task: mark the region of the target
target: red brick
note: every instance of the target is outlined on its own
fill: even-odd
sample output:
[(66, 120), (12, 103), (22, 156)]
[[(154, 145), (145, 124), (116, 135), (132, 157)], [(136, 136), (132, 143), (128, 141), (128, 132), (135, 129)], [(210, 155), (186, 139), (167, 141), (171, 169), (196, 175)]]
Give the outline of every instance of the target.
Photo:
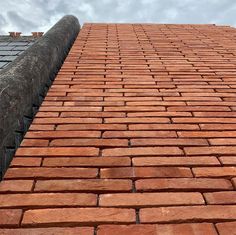
[(218, 124), (199, 124), (202, 131), (203, 130), (214, 130), (212, 131), (221, 130), (230, 130), (234, 131), (236, 128), (236, 124), (231, 124), (233, 123), (229, 124), (221, 123), (220, 125)]
[(157, 137), (155, 138), (170, 137), (177, 137), (177, 136), (175, 131), (105, 131), (102, 137), (105, 138), (141, 138), (150, 138)]
[(118, 168), (102, 168), (100, 172), (101, 176), (101, 178), (147, 178), (158, 177), (162, 178), (167, 177), (192, 177), (192, 174), (189, 168), (180, 167), (129, 167), (122, 167)]
[(108, 208), (59, 208), (57, 209), (47, 209), (29, 210), (24, 213), (22, 224), (25, 225), (36, 226), (51, 225), (55, 226), (56, 225), (81, 225), (90, 224), (92, 225), (108, 223), (135, 223), (135, 211), (132, 209)]
[(147, 207), (153, 206), (176, 205), (195, 205), (204, 204), (204, 200), (201, 194), (199, 193), (171, 193), (167, 192), (169, 193), (136, 193), (108, 194), (101, 194), (99, 197), (99, 205), (103, 207)]
[(9, 226), (14, 227), (19, 226), (22, 214), (22, 210), (18, 209), (0, 209), (0, 226)]
[(218, 117), (210, 118), (212, 117), (207, 118), (195, 117), (189, 117), (187, 118), (172, 118), (172, 121), (175, 123), (234, 123), (236, 122), (235, 118), (225, 118), (227, 117), (223, 118)]
[(164, 179), (141, 179), (136, 181), (135, 184), (137, 191), (167, 191), (165, 190), (172, 191), (205, 191), (224, 190), (230, 190), (234, 189), (230, 181), (225, 179), (221, 179), (201, 178), (176, 178), (170, 179), (166, 178)]
[(236, 151), (236, 146), (210, 146), (208, 147), (187, 147), (183, 148), (185, 149), (186, 154), (191, 155), (202, 155), (219, 154), (231, 154), (231, 155), (235, 153)]
[(131, 146), (166, 146), (170, 145), (175, 146), (197, 146), (208, 145), (208, 142), (204, 139), (170, 139), (164, 138), (166, 139), (131, 139)]
[(0, 183), (0, 192), (26, 192), (31, 191), (31, 190), (33, 186), (34, 181), (32, 180), (5, 180), (1, 182)]
[(26, 147), (40, 147), (47, 146), (49, 145), (49, 141), (47, 140), (40, 139), (42, 140), (36, 139), (25, 139), (21, 142), (21, 146)]
[(205, 197), (208, 204), (236, 204), (236, 191), (229, 191), (227, 192), (217, 192), (209, 193), (205, 193), (204, 196)]
[(228, 222), (224, 223), (220, 223), (216, 224), (217, 229), (220, 235), (236, 235), (236, 229), (235, 231), (236, 226), (236, 222)]
[(161, 117), (161, 118), (146, 117), (142, 117), (136, 118), (128, 117), (126, 118), (105, 118), (105, 123), (169, 123), (170, 121), (170, 119), (169, 118), (165, 118)]
[(35, 194), (6, 194), (0, 195), (0, 207), (3, 208), (31, 208), (50, 207), (65, 206), (63, 207), (72, 206), (96, 206), (97, 200), (97, 196), (94, 194), (90, 194), (68, 193), (39, 193)]
[(66, 125), (59, 125), (57, 126), (57, 130), (127, 130), (127, 126), (124, 124), (68, 124)]
[(132, 158), (132, 162), (134, 166), (214, 166), (221, 165), (217, 158), (212, 156), (213, 157), (174, 157), (170, 156), (172, 157), (137, 157)]
[(236, 167), (204, 167), (200, 168), (200, 167), (198, 168), (193, 168), (193, 172), (196, 177), (231, 177), (236, 176)]
[(125, 113), (120, 113), (122, 112), (117, 113), (111, 112), (61, 112), (60, 117), (124, 117), (126, 116)]
[(29, 130), (30, 131), (43, 131), (43, 130), (47, 131), (51, 131), (55, 129), (55, 125), (45, 125), (31, 124)]
[(39, 191), (41, 192), (46, 191), (46, 192), (67, 191), (72, 191), (91, 192), (118, 192), (122, 191), (127, 192), (131, 191), (132, 187), (132, 181), (130, 180), (119, 180), (95, 179), (79, 180), (72, 179), (68, 180), (44, 180), (38, 181), (36, 182), (35, 191)]
[(101, 132), (99, 131), (28, 131), (25, 136), (25, 138), (45, 138), (49, 139), (60, 138), (74, 138), (78, 137), (83, 138), (98, 138), (101, 136)]
[(73, 168), (73, 170), (70, 168), (57, 168), (35, 167), (33, 168), (29, 167), (26, 167), (22, 168), (10, 168), (5, 175), (5, 179), (25, 179), (30, 178), (28, 179), (37, 178), (43, 178), (47, 179), (54, 178), (94, 178), (98, 175), (98, 170), (95, 168)]
[(104, 107), (104, 111), (111, 112), (138, 112), (143, 111), (141, 112), (150, 111), (164, 111), (165, 109), (164, 107), (160, 106), (125, 106), (121, 107)]
[[(169, 224), (161, 225), (163, 224), (147, 225), (142, 224), (128, 225), (102, 225), (98, 226), (97, 235), (108, 235), (112, 234), (115, 235), (125, 234), (134, 235), (140, 234), (141, 235), (162, 235), (166, 234), (171, 235), (201, 235), (205, 234), (210, 235), (217, 235), (217, 233), (215, 229), (213, 224), (205, 223), (198, 223), (200, 224), (194, 223), (190, 223), (188, 224)], [(227, 233), (227, 234), (231, 234), (232, 233)]]
[(69, 158), (45, 158), (43, 162), (43, 166), (74, 166), (99, 167), (97, 166), (107, 167), (112, 166), (110, 167), (117, 166), (129, 166), (131, 165), (131, 161), (129, 157), (116, 158), (112, 157), (85, 157), (73, 158), (67, 157)]
[(66, 148), (67, 147), (54, 147), (56, 148), (50, 147), (42, 147), (40, 148), (34, 147), (30, 148), (19, 148), (16, 153), (16, 156), (45, 156), (43, 157), (50, 156), (52, 157), (57, 156), (98, 156), (99, 149), (91, 147), (90, 148), (84, 147), (79, 148), (73, 147), (75, 148), (70, 147)]
[(63, 234), (72, 235), (76, 234), (83, 235), (93, 235), (94, 233), (94, 229), (90, 227), (63, 227), (61, 228), (57, 227), (54, 227), (50, 228), (27, 228), (9, 229), (0, 229), (0, 234), (9, 235), (35, 235), (50, 234), (65, 235)]
[(199, 126), (196, 124), (130, 124), (129, 126), (129, 130), (199, 130)]
[(164, 155), (183, 155), (183, 151), (180, 148), (176, 147), (137, 147), (135, 148), (120, 148), (106, 149), (102, 150), (102, 155), (105, 156), (109, 156), (113, 157), (120, 156), (137, 156)]
[[(192, 116), (191, 113), (192, 112), (170, 112), (164, 111), (166, 112), (142, 112), (128, 113), (127, 116), (130, 117), (170, 117), (174, 116), (172, 117), (181, 116)], [(147, 97), (140, 97), (143, 98), (149, 98)], [(132, 97), (136, 99), (138, 97)], [(174, 98), (176, 98), (175, 96)]]
[(32, 166), (30, 167), (38, 166), (38, 168), (41, 164), (42, 160), (42, 158), (20, 157), (15, 157), (11, 162), (11, 167), (17, 167), (21, 166), (25, 167), (29, 167)]
[(228, 166), (232, 165), (232, 166), (236, 165), (236, 157), (234, 156), (227, 156), (223, 157), (219, 157), (219, 159), (223, 165), (227, 166), (228, 164)]
[(208, 140), (211, 145), (236, 145), (236, 138), (221, 138), (217, 139), (210, 139)]
[(128, 146), (128, 140), (112, 139), (59, 139), (51, 141), (50, 146), (87, 146), (104, 147), (108, 147), (115, 146), (113, 147), (124, 146)]
[(150, 208), (140, 209), (140, 223), (173, 223), (196, 222), (214, 222), (227, 221), (231, 221), (236, 219), (236, 206), (226, 206), (211, 205), (207, 206), (188, 206), (168, 207)]
[(34, 124), (61, 124), (82, 123), (102, 123), (102, 119), (100, 118), (62, 118), (58, 117), (60, 118), (35, 118), (33, 121)]
[(181, 131), (177, 132), (179, 137), (188, 138), (208, 138), (227, 137), (236, 137), (236, 131)]

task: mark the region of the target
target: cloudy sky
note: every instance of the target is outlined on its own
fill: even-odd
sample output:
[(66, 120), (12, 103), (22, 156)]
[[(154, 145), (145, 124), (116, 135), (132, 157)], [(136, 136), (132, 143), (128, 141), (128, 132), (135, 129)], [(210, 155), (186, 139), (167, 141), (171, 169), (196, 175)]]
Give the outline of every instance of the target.
[(85, 22), (133, 22), (170, 23), (211, 23), (236, 26), (236, 0), (8, 0), (0, 0), (0, 34), (8, 34), (9, 31), (19, 31), (29, 35), (33, 31), (46, 31), (52, 26), (63, 16), (67, 14), (72, 14), (78, 17), (82, 25)]

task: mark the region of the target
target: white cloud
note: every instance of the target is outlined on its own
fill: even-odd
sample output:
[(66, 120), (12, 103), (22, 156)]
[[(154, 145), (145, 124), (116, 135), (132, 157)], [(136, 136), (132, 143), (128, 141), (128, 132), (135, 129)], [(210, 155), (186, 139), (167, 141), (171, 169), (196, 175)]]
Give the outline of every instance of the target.
[(10, 31), (20, 31), (29, 34), (33, 31), (46, 31), (51, 27), (62, 17), (67, 14), (73, 14), (79, 19), (81, 24), (84, 22), (122, 22), (133, 23), (137, 22), (164, 23), (212, 23), (236, 26), (236, 19), (235, 15), (236, 5), (236, 1), (230, 0), (144, 0), (60, 0), (18, 0), (4, 1), (2, 0), (0, 4), (0, 34), (6, 34)]

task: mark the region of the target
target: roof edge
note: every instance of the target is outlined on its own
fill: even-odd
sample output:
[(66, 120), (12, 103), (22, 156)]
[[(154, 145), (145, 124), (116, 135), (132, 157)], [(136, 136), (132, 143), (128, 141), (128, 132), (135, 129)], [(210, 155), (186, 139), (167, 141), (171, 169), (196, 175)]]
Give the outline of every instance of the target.
[(78, 20), (75, 16), (67, 15), (60, 20), (43, 36), (36, 41), (30, 48), (25, 51), (9, 65), (0, 72), (0, 178), (1, 178), (9, 165), (16, 148), (18, 147), (25, 132), (28, 129), (29, 123), (43, 99), (47, 90), (67, 55), (72, 45), (80, 30), (80, 25)]

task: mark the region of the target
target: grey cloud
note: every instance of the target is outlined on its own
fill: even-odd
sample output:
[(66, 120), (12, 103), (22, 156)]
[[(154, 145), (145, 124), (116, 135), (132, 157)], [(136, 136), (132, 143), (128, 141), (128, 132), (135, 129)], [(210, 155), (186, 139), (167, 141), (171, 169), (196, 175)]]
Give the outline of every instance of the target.
[(236, 26), (236, 19), (235, 15), (236, 5), (236, 1), (228, 0), (141, 0), (69, 0), (24, 0), (19, 4), (19, 0), (2, 1), (0, 8), (2, 8), (0, 15), (0, 33), (5, 33), (17, 30), (27, 33), (34, 31), (46, 31), (61, 18), (64, 14), (72, 14), (78, 17), (81, 23), (86, 22), (129, 22), (133, 23), (138, 22), (165, 23), (212, 23)]

